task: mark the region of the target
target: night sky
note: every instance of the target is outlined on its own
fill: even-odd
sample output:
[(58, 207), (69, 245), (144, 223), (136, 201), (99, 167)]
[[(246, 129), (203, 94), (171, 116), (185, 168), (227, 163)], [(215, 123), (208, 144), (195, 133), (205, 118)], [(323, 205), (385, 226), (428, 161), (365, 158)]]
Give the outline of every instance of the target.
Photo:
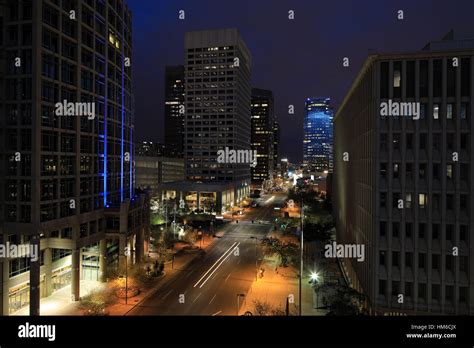
[[(184, 64), (184, 32), (194, 30), (229, 28), (238, 28), (252, 55), (252, 79), (254, 87), (273, 90), (276, 106), (275, 110), (282, 129), (282, 155), (295, 162), (302, 160), (303, 112), (305, 97), (331, 97), (336, 110), (369, 53), (419, 50), (429, 41), (440, 39), (452, 28), (463, 37), (474, 37), (474, 0), (405, 0), (401, 1), (375, 0), (292, 0), (125, 0), (133, 12), (134, 38), (134, 81), (136, 133), (137, 140), (163, 141), (164, 113), (164, 65)], [(342, 65), (342, 57), (350, 57), (350, 66), (346, 69)], [(179, 20), (177, 12), (182, 9), (186, 11), (186, 20)], [(288, 104), (295, 104), (295, 115), (288, 115)], [(295, 10), (295, 20), (288, 20), (288, 10)], [(404, 10), (404, 20), (397, 20), (397, 10)]]

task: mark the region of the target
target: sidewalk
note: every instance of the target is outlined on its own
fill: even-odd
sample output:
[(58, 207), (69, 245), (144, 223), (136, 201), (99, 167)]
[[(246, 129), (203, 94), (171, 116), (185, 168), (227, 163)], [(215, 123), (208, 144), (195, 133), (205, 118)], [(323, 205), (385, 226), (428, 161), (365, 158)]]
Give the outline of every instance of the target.
[[(265, 259), (261, 265), (265, 270), (264, 277), (260, 278), (256, 281), (254, 280), (239, 311), (239, 315), (243, 315), (248, 311), (255, 315), (259, 315), (255, 311), (254, 301), (257, 300), (262, 303), (266, 303), (274, 309), (278, 309), (284, 313), (286, 309), (287, 298), (290, 299), (289, 309), (291, 315), (299, 315), (299, 279), (297, 271), (293, 268), (289, 267), (285, 268), (279, 268), (277, 274), (274, 264), (271, 259)], [(316, 302), (313, 288), (310, 286), (308, 278), (303, 278), (302, 287), (302, 297), (303, 301), (302, 311), (302, 315), (325, 315), (327, 311), (315, 309)]]
[[(157, 291), (166, 279), (177, 272), (184, 270), (192, 261), (200, 255), (199, 249), (191, 250), (184, 250), (185, 243), (176, 243), (174, 250), (175, 256), (174, 262), (166, 262), (164, 270), (164, 275), (158, 278), (151, 283), (149, 287), (141, 289), (138, 295), (128, 299), (127, 304), (125, 304), (125, 299), (118, 299), (117, 303), (107, 307), (106, 311), (109, 315), (118, 316), (125, 315), (144, 300)], [(85, 314), (79, 307), (80, 302), (71, 302), (71, 286), (69, 285), (51, 294), (53, 295), (41, 299), (40, 306), (40, 312), (42, 316), (54, 315), (71, 316), (80, 316)], [(93, 291), (102, 290), (107, 288), (107, 283), (103, 283), (96, 281), (81, 280), (80, 286), (81, 292), (81, 297), (87, 296)], [(205, 250), (209, 248), (217, 238), (210, 237), (206, 236), (202, 244), (202, 249)], [(29, 307), (27, 306), (16, 312), (12, 315), (25, 316), (29, 316)], [(147, 262), (154, 263), (154, 257), (148, 256)], [(196, 248), (200, 246), (200, 240), (195, 243)], [(217, 232), (217, 237), (222, 236), (223, 232)]]

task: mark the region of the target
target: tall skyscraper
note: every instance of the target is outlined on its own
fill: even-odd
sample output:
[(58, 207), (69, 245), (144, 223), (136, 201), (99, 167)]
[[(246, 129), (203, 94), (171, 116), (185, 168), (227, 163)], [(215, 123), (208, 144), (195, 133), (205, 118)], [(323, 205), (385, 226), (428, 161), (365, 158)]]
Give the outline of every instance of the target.
[(274, 101), (272, 91), (254, 88), (252, 89), (251, 110), (251, 149), (257, 152), (257, 162), (255, 166), (251, 168), (251, 173), (252, 185), (256, 188), (261, 187), (264, 182), (271, 179), (274, 166), (274, 127), (275, 123), (274, 116)]
[(428, 44), (425, 50), (413, 53), (389, 54), (376, 54), (369, 56), (334, 118), (335, 129), (334, 208), (338, 244), (365, 244), (365, 259), (362, 263), (352, 258), (341, 258), (343, 268), (352, 286), (365, 294), (372, 313), (383, 314), (474, 314), (474, 241), (473, 228), (474, 202), (472, 191), (474, 155), (471, 138), (473, 131), (472, 113), (474, 70), (474, 40), (446, 40)]
[(78, 300), (81, 294), (81, 280), (105, 281), (107, 271), (125, 264), (124, 249), (127, 244), (131, 249), (130, 263), (142, 258), (148, 220), (146, 196), (136, 197), (134, 190), (134, 160), (131, 74), (132, 34), (131, 13), (122, 1), (52, 1), (40, 0), (30, 1), (0, 0), (4, 14), (1, 24), (3, 61), (1, 66), (0, 125), (3, 134), (0, 145), (0, 160), (4, 169), (0, 172), (0, 235), (2, 243), (27, 243), (41, 249), (41, 259), (21, 258), (1, 259), (1, 299), (3, 315), (7, 315), (29, 305), (31, 315), (39, 314), (41, 297), (46, 297), (64, 286), (70, 286), (72, 300)]
[(327, 170), (332, 171), (333, 163), (333, 111), (330, 104), (330, 98), (308, 98), (305, 103), (304, 133), (303, 148), (303, 159), (306, 164), (318, 171), (323, 171)]
[[(184, 200), (191, 209), (200, 209), (218, 211), (231, 207), (241, 201), (250, 191), (250, 163), (242, 163), (237, 156), (228, 156), (231, 152), (250, 153), (251, 121), (250, 117), (251, 91), (251, 55), (237, 29), (221, 29), (190, 32), (185, 33), (185, 116), (184, 145), (186, 181), (181, 183), (167, 184), (161, 186), (163, 194), (175, 192), (174, 200)], [(225, 151), (225, 156), (219, 156), (220, 151)]]
[(281, 134), (279, 122), (275, 120), (273, 126), (273, 167), (274, 175), (276, 174), (275, 173), (280, 171), (281, 167), (281, 147), (280, 142)]
[(185, 89), (184, 86), (185, 78), (183, 65), (179, 65), (177, 66), (166, 66), (165, 69), (165, 143), (167, 155), (174, 157), (183, 157), (184, 153), (183, 147), (184, 139), (184, 117), (185, 113), (184, 96)]

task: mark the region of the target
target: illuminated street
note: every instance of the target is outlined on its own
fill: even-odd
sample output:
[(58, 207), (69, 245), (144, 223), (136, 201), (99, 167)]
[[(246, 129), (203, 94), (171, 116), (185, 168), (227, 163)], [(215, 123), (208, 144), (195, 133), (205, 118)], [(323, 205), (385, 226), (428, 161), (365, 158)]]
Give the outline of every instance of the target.
[[(281, 205), (284, 201), (286, 195), (280, 194), (261, 199), (261, 206), (257, 208), (250, 208), (246, 214), (238, 223), (234, 222), (228, 223), (220, 230), (225, 233), (209, 249), (202, 259), (197, 259), (187, 267), (166, 277), (157, 291), (133, 310), (128, 315), (236, 315), (237, 307), (237, 294), (247, 294), (250, 287), (255, 280), (255, 240), (250, 237), (264, 238), (273, 227), (271, 221), (276, 214), (274, 208)], [(184, 303), (180, 303), (180, 297), (184, 293)], [(261, 257), (259, 251), (257, 256)], [(252, 218), (255, 223), (251, 223)]]

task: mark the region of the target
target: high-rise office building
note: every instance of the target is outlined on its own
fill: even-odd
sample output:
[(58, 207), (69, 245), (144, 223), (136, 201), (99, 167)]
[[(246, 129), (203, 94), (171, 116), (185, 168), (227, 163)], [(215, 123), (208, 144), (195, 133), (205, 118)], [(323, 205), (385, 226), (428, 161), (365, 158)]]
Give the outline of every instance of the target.
[(273, 126), (273, 168), (274, 174), (281, 171), (281, 148), (280, 141), (281, 135), (280, 126), (279, 122), (275, 120)]
[(473, 123), (474, 40), (453, 40), (446, 36), (445, 40), (428, 44), (424, 50), (418, 52), (394, 54), (374, 54), (369, 56), (334, 118), (335, 129), (334, 208), (338, 244), (365, 244), (365, 259), (362, 263), (352, 258), (341, 258), (343, 268), (352, 286), (366, 295), (372, 314), (474, 314), (474, 237), (473, 233), (474, 197), (472, 193), (474, 153), (472, 145)]
[(144, 240), (147, 234), (147, 200), (145, 196), (136, 197), (134, 190), (134, 162), (131, 73), (132, 35), (131, 13), (123, 1), (94, 1), (0, 0), (0, 8), (3, 14), (0, 26), (2, 55), (0, 81), (0, 159), (2, 169), (0, 173), (0, 242), (15, 244), (27, 243), (41, 250), (39, 260), (24, 258), (1, 259), (1, 298), (2, 314), (7, 315), (29, 306), (31, 315), (40, 314), (40, 297), (46, 297), (66, 286), (70, 287), (72, 300), (78, 300), (82, 294), (81, 280), (105, 281), (108, 270), (114, 270), (125, 265), (124, 248), (130, 245), (129, 263), (140, 260), (144, 252)]
[[(250, 162), (244, 161), (251, 156), (240, 156), (242, 154), (250, 154), (251, 102), (251, 55), (237, 29), (221, 29), (190, 32), (185, 33), (185, 129), (184, 134), (185, 170), (186, 178), (185, 182), (161, 186), (164, 195), (174, 192), (166, 198), (184, 199), (190, 208), (218, 211), (235, 205), (250, 193)], [(234, 151), (238, 152), (238, 156), (227, 156)], [(225, 151), (224, 157), (219, 155), (219, 151)]]
[(251, 149), (257, 152), (257, 160), (256, 165), (251, 168), (251, 180), (253, 186), (261, 187), (264, 182), (272, 179), (272, 173), (274, 166), (274, 127), (275, 123), (274, 116), (274, 101), (272, 91), (255, 88), (252, 89), (251, 110)]
[(332, 172), (333, 162), (333, 112), (329, 98), (307, 98), (305, 105), (304, 132), (303, 149), (303, 161), (309, 166), (320, 172), (327, 170)]
[(165, 69), (165, 143), (168, 156), (175, 157), (183, 157), (184, 129), (184, 118), (185, 114), (184, 95), (185, 91), (184, 84), (185, 83), (184, 68), (182, 64), (177, 66), (166, 66)]
[(136, 144), (136, 156), (145, 156), (158, 157), (162, 157), (166, 155), (166, 148), (164, 144), (156, 142), (148, 141), (142, 141), (137, 143)]

